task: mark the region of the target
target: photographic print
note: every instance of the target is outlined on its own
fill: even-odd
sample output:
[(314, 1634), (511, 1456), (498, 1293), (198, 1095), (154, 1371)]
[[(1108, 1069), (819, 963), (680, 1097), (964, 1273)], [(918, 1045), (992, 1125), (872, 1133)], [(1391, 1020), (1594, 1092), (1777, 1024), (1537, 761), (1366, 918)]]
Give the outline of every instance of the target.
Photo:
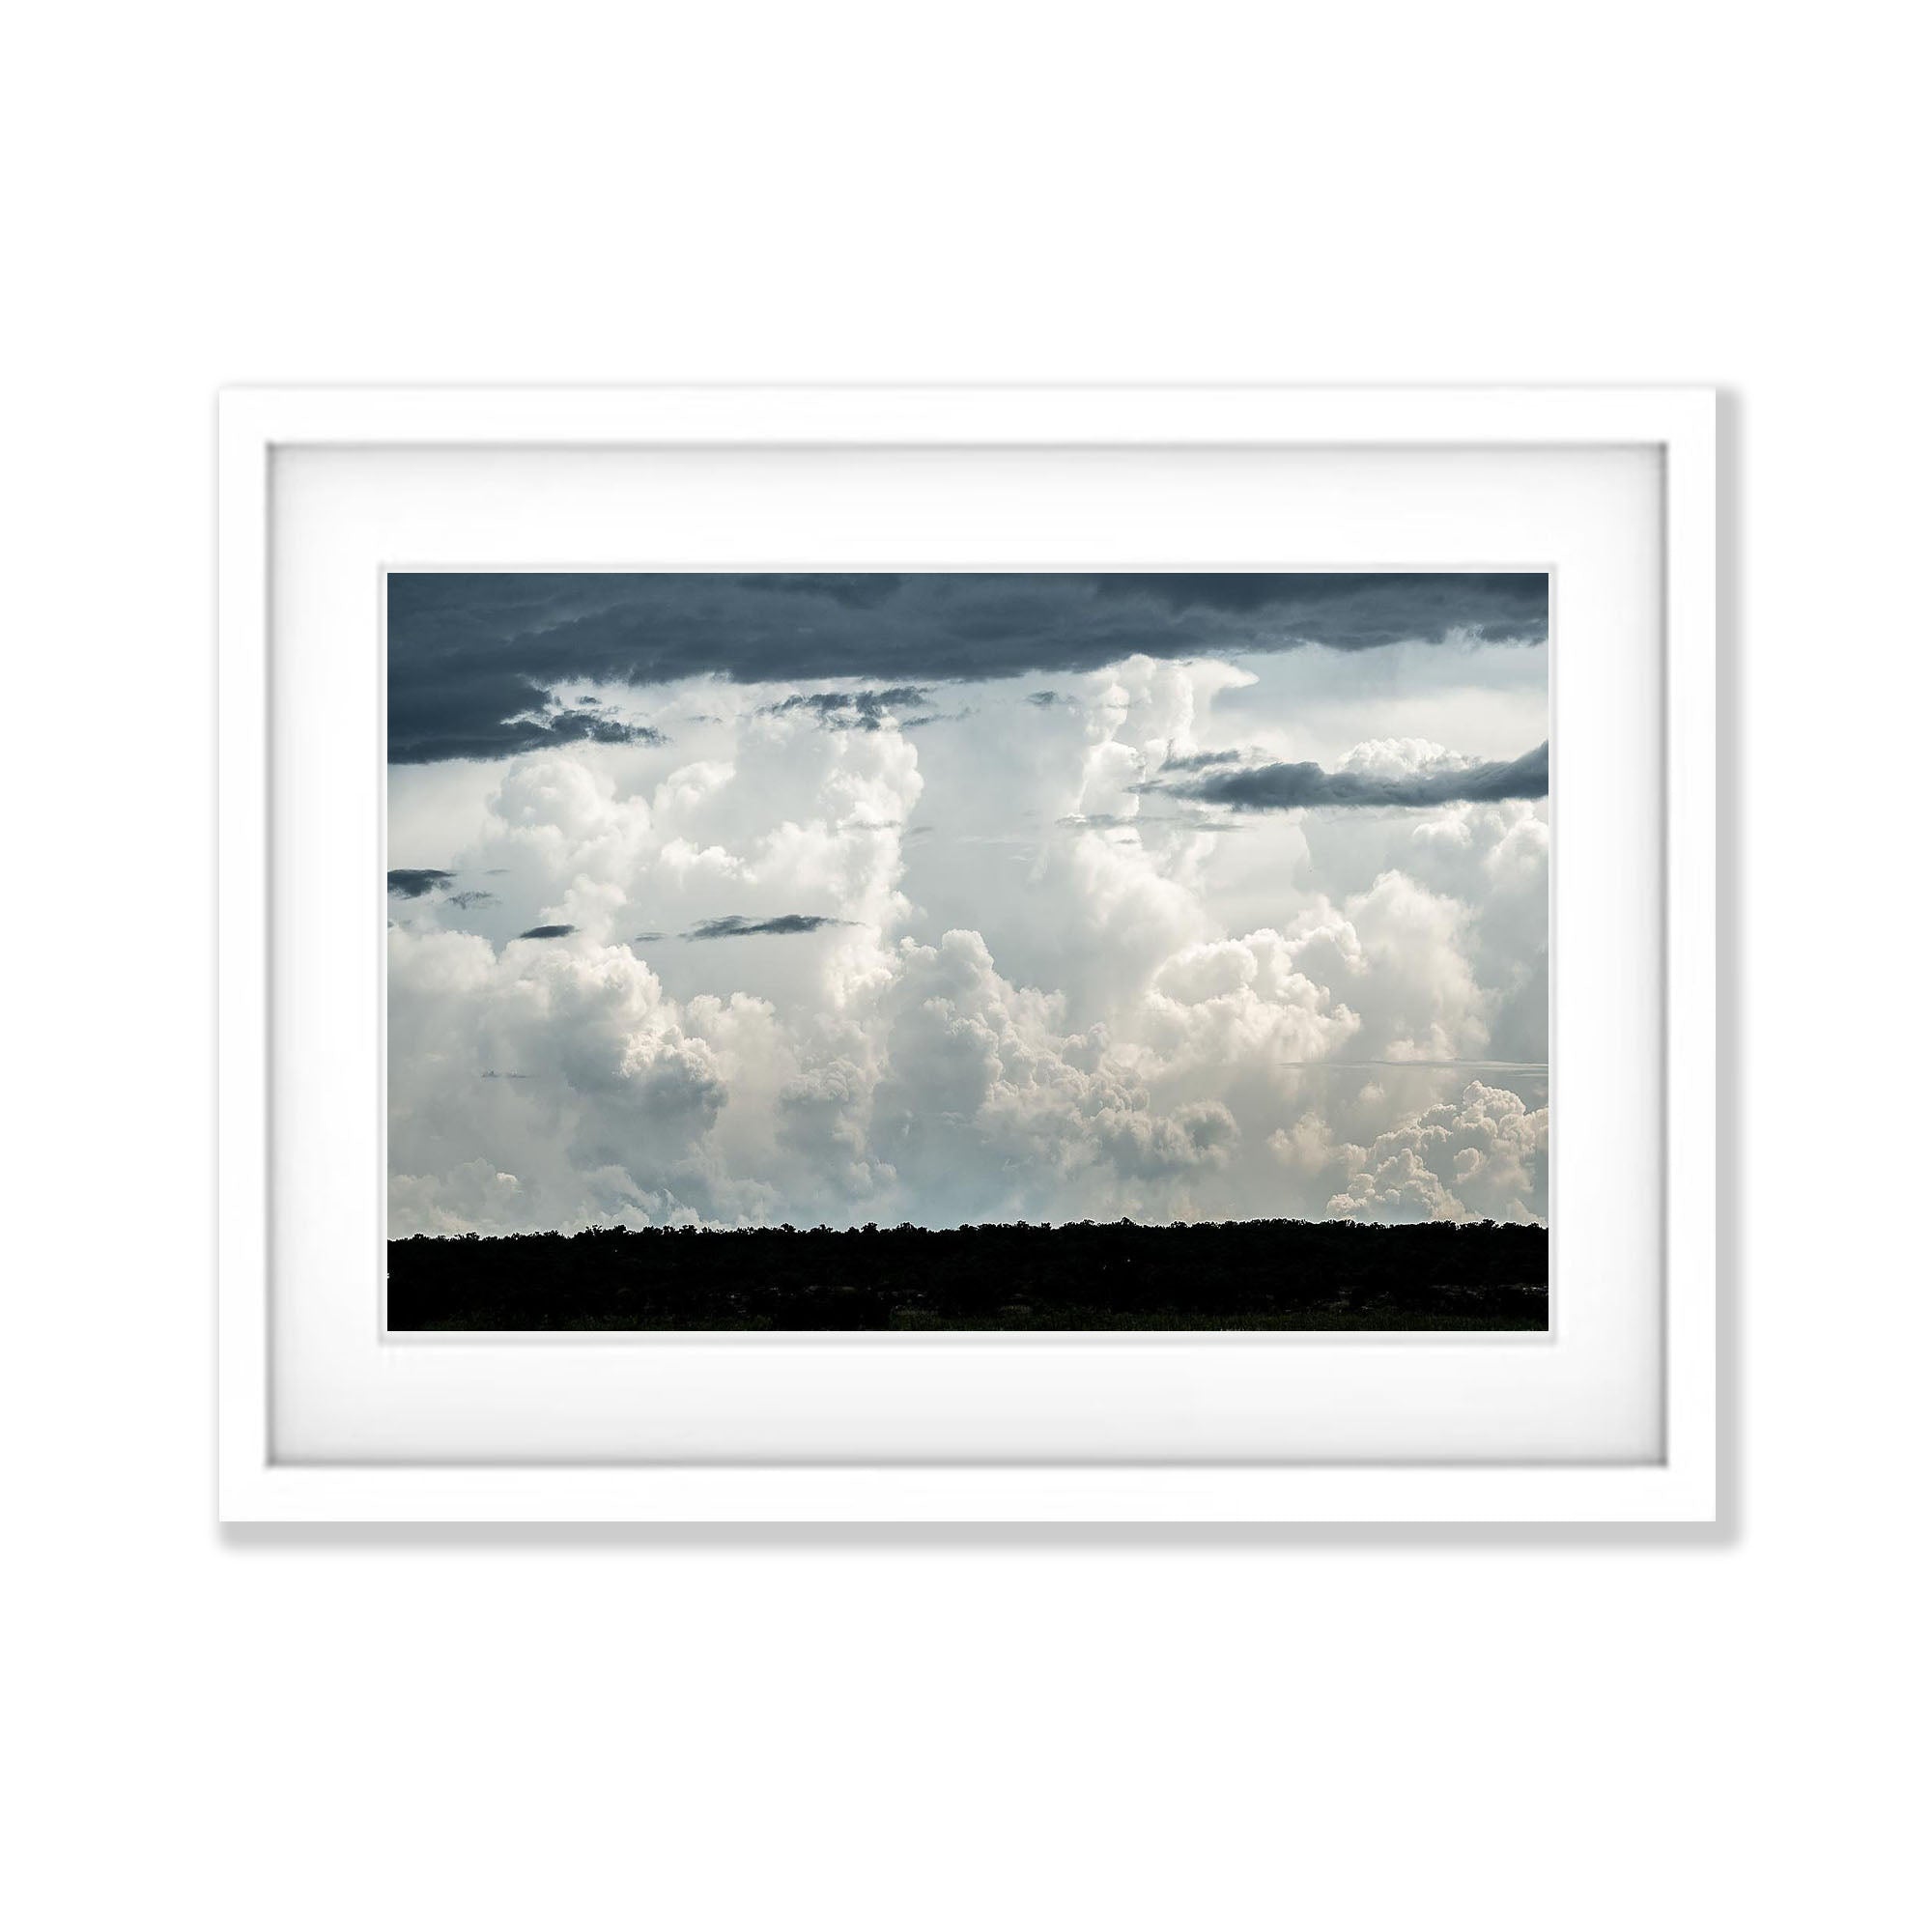
[(419, 570), (387, 575), (387, 1324), (392, 1331), (1541, 1330), (1548, 1325), (1548, 580), (1543, 572), (530, 573)]

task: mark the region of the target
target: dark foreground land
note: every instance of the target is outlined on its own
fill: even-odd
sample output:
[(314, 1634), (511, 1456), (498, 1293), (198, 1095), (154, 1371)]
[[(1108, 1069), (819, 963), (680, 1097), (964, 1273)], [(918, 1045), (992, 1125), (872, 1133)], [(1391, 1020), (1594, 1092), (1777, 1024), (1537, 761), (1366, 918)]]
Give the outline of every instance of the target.
[(1270, 1221), (1143, 1228), (1130, 1223), (884, 1230), (621, 1231), (393, 1240), (388, 1248), (388, 1325), (391, 1330), (1544, 1330), (1548, 1324), (1548, 1230), (1496, 1224), (1394, 1226)]

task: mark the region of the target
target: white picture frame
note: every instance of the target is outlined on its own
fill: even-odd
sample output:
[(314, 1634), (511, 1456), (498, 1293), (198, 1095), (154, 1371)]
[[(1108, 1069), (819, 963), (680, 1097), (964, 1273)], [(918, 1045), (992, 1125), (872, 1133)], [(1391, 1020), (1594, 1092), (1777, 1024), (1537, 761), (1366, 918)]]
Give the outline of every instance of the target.
[[(227, 1521), (1051, 1522), (1712, 1522), (1719, 1514), (1716, 1075), (1716, 400), (1709, 389), (814, 388), (593, 389), (236, 389), (219, 410), (220, 931), (219, 1515)], [(292, 1386), (276, 1370), (271, 1183), (271, 968), (272, 797), (270, 728), (278, 686), (271, 528), (277, 459), (301, 449), (516, 453), (830, 451), (884, 465), (926, 451), (1121, 452), (1141, 461), (1201, 450), (1325, 453), (1639, 451), (1658, 466), (1662, 676), (1658, 998), (1662, 1176), (1656, 1236), (1662, 1296), (1654, 1455), (1599, 1460), (1431, 1455), (1426, 1440), (1395, 1457), (1334, 1459), (1304, 1442), (1293, 1459), (1135, 1457), (1127, 1437), (1103, 1461), (1069, 1455), (895, 1456), (879, 1437), (863, 1457), (705, 1454), (701, 1459), (599, 1460), (585, 1447), (438, 1460), (384, 1445), (295, 1457), (278, 1446), (277, 1414)], [(545, 1374), (560, 1389), (590, 1356), (554, 1354)], [(379, 1093), (379, 1065), (342, 1073)]]

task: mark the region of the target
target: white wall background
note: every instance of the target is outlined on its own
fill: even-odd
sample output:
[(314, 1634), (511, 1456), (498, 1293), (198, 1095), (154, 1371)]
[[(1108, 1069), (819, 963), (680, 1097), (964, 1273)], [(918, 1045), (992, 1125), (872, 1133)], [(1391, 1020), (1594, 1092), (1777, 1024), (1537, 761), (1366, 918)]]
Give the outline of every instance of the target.
[[(21, 1926), (1572, 1926), (1908, 1923), (1923, 1907), (1925, 1264), (1895, 1224), (1922, 1216), (1926, 439), (1923, 24), (1902, 9), (1463, 8), (604, 8), (412, 6), (35, 9), (9, 28), (4, 415), (11, 1018), (6, 1109), (11, 1312), (0, 1380), (10, 1581), (0, 1599), (7, 1916)], [(223, 381), (928, 378), (1719, 382), (1729, 391), (1728, 1111), (1734, 1523), (1722, 1536), (220, 1536), (212, 1522), (212, 406)]]

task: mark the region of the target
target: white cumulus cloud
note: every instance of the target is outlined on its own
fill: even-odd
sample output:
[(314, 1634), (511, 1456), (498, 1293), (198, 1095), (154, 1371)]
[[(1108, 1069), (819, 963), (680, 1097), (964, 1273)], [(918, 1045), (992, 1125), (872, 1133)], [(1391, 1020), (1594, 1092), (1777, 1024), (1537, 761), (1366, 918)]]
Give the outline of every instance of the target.
[[(838, 686), (682, 684), (596, 695), (651, 736), (556, 745), (491, 764), (392, 768), (390, 864), (447, 878), (389, 902), (390, 1209), (394, 1235), (607, 1224), (1373, 1215), (1384, 1219), (1545, 1215), (1548, 805), (1530, 800), (1240, 818), (1144, 787), (1174, 760), (1306, 757), (1382, 778), (1492, 762), (1511, 744), (1321, 738), (1337, 702), (1284, 656), (1262, 665), (1140, 658), (1070, 676), (968, 685), (914, 706), (851, 697)], [(1527, 1062), (1522, 1073), (1468, 1069), (1468, 1062)]]

